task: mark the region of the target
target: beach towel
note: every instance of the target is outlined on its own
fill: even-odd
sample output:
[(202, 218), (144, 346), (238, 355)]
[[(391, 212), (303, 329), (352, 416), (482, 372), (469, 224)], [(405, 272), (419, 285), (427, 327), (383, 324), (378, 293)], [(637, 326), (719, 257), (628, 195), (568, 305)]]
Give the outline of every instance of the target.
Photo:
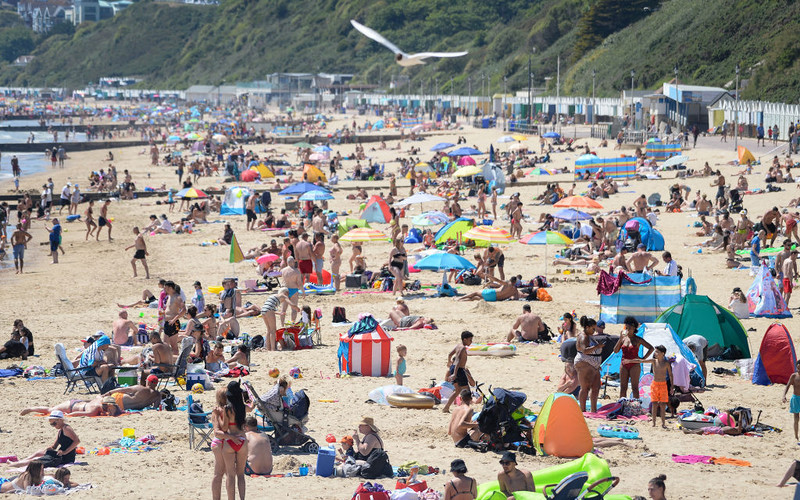
[(14, 368), (4, 369), (0, 369), (0, 378), (10, 377), (14, 377), (19, 376), (23, 374), (23, 369), (16, 367)]
[(695, 455), (680, 455), (672, 454), (672, 460), (677, 463), (692, 464), (701, 463), (706, 464), (710, 464), (713, 457), (709, 456)]
[(710, 463), (718, 465), (731, 465), (743, 467), (750, 467), (751, 463), (747, 461), (725, 457), (712, 457)]

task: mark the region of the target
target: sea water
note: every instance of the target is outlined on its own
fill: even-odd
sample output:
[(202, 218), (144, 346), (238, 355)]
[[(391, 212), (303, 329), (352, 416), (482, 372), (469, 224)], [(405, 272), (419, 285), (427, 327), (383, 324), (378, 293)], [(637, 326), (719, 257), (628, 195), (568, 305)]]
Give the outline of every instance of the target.
[(12, 156), (18, 156), (22, 177), (23, 176), (35, 173), (39, 173), (51, 168), (51, 163), (49, 157), (45, 157), (43, 150), (41, 153), (24, 153), (2, 152), (2, 157), (0, 157), (0, 182), (5, 181), (12, 178), (11, 161)]

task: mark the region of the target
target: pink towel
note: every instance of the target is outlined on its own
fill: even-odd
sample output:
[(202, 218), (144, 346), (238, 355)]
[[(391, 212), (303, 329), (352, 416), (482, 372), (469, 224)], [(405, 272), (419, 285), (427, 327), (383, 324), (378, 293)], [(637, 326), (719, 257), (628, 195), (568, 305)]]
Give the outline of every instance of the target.
[(678, 455), (672, 454), (672, 460), (677, 463), (693, 464), (700, 463), (706, 464), (710, 464), (713, 457), (709, 456), (695, 455)]

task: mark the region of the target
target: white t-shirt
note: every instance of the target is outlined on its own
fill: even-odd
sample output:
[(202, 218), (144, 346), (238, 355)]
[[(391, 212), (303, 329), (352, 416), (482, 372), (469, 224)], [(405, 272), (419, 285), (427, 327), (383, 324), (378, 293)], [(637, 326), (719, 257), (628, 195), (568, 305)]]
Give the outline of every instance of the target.
[(678, 268), (677, 264), (674, 259), (667, 263), (662, 273), (665, 276), (677, 276)]
[(647, 215), (648, 222), (652, 225), (650, 226), (655, 226), (657, 222), (658, 218), (656, 214), (653, 212), (648, 212)]
[(703, 351), (708, 345), (708, 340), (700, 335), (692, 335), (685, 338), (683, 342), (687, 347), (691, 344), (695, 345), (692, 351), (698, 360), (699, 361), (704, 360)]
[(729, 308), (735, 315), (739, 319), (744, 319), (749, 318), (750, 314), (749, 309), (747, 302), (742, 302), (738, 300), (734, 299), (729, 303)]
[(65, 185), (62, 189), (61, 193), (60, 198), (64, 200), (69, 200), (71, 195), (69, 186)]
[(160, 228), (168, 232), (172, 232), (173, 228), (173, 227), (170, 221), (166, 219), (163, 219), (160, 225)]

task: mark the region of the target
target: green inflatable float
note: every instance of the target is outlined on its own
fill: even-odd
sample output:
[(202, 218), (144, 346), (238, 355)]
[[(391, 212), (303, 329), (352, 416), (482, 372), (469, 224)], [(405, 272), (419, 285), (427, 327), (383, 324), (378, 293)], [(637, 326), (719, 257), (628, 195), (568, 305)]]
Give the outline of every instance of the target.
[[(593, 454), (587, 453), (581, 458), (559, 465), (530, 472), (537, 490), (549, 484), (556, 484), (571, 474), (584, 471), (588, 474), (587, 486), (598, 480), (612, 476), (607, 462)], [(499, 481), (491, 481), (478, 485), (478, 491), (477, 500), (506, 500), (504, 495), (499, 490)], [(516, 500), (545, 500), (545, 494), (538, 492), (519, 492), (513, 494)], [(622, 495), (606, 495), (605, 500), (630, 500), (630, 496)], [(611, 482), (600, 484), (597, 490), (603, 493), (610, 486)]]

